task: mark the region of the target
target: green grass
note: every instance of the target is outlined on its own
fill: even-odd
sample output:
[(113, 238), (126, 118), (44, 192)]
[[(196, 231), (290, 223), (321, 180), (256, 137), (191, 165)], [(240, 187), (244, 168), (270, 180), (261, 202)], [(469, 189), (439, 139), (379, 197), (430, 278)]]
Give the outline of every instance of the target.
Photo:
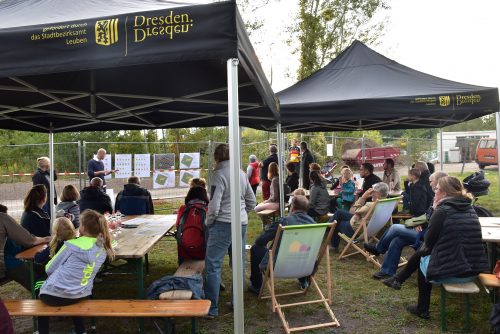
[[(339, 329), (328, 329), (313, 331), (318, 333), (440, 333), (439, 310), (440, 292), (438, 288), (433, 289), (431, 304), (431, 321), (425, 321), (408, 314), (405, 310), (406, 305), (416, 303), (418, 290), (415, 275), (406, 282), (401, 290), (397, 291), (385, 287), (382, 283), (370, 277), (377, 269), (360, 256), (356, 256), (340, 261), (331, 253), (331, 271), (333, 279), (333, 303), (332, 308), (341, 325)], [(247, 333), (282, 333), (281, 324), (276, 314), (271, 311), (270, 301), (260, 301), (252, 294), (245, 291), (245, 329)], [(176, 256), (177, 252), (175, 241), (171, 238), (166, 238), (157, 244), (150, 254), (150, 273), (146, 279), (146, 286), (163, 275), (172, 274), (177, 269)], [(215, 320), (199, 320), (200, 333), (233, 333), (233, 315), (225, 303), (231, 300), (231, 271), (226, 257), (223, 269), (223, 279), (228, 289), (221, 292), (220, 305), (220, 316)], [(110, 275), (104, 277), (104, 281), (94, 285), (95, 298), (104, 299), (136, 298), (136, 280), (129, 276)], [(473, 333), (489, 333), (488, 318), (492, 303), (482, 288), (480, 293), (472, 296), (472, 319), (471, 326)], [(292, 325), (305, 325), (329, 319), (320, 304), (297, 307), (287, 310), (286, 315)], [(133, 319), (109, 319), (97, 319), (97, 329), (99, 333), (137, 333), (137, 321)], [(463, 296), (447, 294), (447, 317), (449, 330), (461, 330), (463, 323)], [(477, 203), (500, 215), (497, 171), (487, 170), (487, 178), (492, 182), (489, 195), (480, 198)], [(0, 294), (4, 299), (15, 298), (30, 298), (30, 294), (15, 283), (10, 283), (0, 288)], [(251, 243), (261, 231), (261, 222), (252, 212), (247, 232), (247, 242)], [(16, 333), (31, 333), (31, 318), (15, 318)], [(72, 327), (71, 321), (53, 319), (50, 328), (69, 331)], [(278, 289), (288, 290), (296, 288), (296, 281), (291, 280), (278, 283)], [(177, 322), (177, 333), (189, 333), (189, 322), (181, 320)], [(170, 213), (179, 203), (163, 203), (160, 213)], [(317, 275), (320, 285), (325, 286), (324, 268)], [(146, 325), (146, 333), (154, 332), (153, 326), (147, 320)], [(249, 274), (249, 255), (247, 251), (247, 278)], [(285, 301), (295, 301), (299, 298), (290, 298)], [(411, 255), (411, 251), (407, 249), (404, 254)]]

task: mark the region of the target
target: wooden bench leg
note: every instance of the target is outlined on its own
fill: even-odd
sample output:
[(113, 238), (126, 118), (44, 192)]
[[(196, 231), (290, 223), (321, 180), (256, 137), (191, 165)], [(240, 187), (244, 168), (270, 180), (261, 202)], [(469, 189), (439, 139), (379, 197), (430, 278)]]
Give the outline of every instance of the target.
[(443, 332), (446, 332), (447, 330), (446, 317), (446, 293), (445, 289), (443, 285), (441, 285), (441, 327)]
[(464, 327), (465, 333), (470, 333), (470, 299), (469, 294), (465, 294), (465, 323)]

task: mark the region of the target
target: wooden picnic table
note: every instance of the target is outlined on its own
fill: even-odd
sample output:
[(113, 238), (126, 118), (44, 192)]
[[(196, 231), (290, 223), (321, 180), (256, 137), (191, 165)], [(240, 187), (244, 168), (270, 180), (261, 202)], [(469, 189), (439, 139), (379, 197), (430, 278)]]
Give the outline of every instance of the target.
[(497, 254), (497, 247), (495, 243), (500, 242), (500, 217), (479, 217), (481, 228), (482, 236), (482, 240), (488, 244), (489, 252), (491, 256), (489, 260), (490, 269), (492, 270), (496, 264)]

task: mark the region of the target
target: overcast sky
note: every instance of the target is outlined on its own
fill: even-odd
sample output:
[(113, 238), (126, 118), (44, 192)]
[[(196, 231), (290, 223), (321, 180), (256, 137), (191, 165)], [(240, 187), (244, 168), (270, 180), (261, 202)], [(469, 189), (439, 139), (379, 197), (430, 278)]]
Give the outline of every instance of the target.
[[(370, 46), (378, 52), (402, 64), (423, 72), (455, 81), (485, 86), (500, 87), (500, 18), (500, 0), (426, 0), (412, 1), (394, 0), (390, 2), (391, 9), (385, 13), (389, 19), (386, 32), (378, 46)], [(298, 7), (298, 0), (270, 0), (271, 4), (263, 8), (258, 13), (264, 20), (263, 32), (257, 36), (253, 36), (254, 45), (266, 73), (269, 78), (272, 66), (272, 87), (277, 92), (295, 83), (295, 74), (298, 67), (298, 55), (291, 54), (292, 49), (285, 42), (289, 35), (285, 28), (290, 24)]]

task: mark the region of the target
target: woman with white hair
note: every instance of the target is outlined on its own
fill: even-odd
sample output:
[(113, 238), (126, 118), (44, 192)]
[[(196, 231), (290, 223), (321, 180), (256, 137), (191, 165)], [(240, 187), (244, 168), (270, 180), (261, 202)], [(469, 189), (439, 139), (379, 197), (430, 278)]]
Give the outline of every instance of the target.
[[(45, 186), (48, 192), (48, 199), (44, 206), (42, 209), (50, 215), (50, 207), (49, 205), (51, 201), (49, 199), (53, 199), (53, 204), (56, 205), (57, 203), (57, 193), (54, 187), (54, 194), (51, 194), (50, 183), (50, 165), (51, 163), (49, 157), (41, 157), (37, 159), (37, 169), (32, 178), (33, 186), (41, 184)], [(57, 175), (54, 170), (54, 181), (58, 180), (57, 179)]]

